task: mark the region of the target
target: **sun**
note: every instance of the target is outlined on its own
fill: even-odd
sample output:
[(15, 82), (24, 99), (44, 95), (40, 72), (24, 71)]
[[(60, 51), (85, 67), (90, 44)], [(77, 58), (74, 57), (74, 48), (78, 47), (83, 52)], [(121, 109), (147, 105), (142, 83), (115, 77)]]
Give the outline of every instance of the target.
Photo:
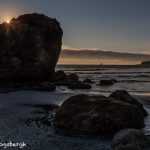
[(6, 21), (8, 25), (10, 22), (9, 20)]

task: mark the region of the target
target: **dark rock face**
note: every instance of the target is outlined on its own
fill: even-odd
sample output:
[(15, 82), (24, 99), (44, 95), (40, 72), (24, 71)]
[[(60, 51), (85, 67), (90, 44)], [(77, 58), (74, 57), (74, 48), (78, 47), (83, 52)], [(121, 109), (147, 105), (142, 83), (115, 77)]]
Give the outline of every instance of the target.
[(56, 113), (55, 120), (55, 122), (56, 126), (83, 131), (92, 134), (111, 134), (122, 129), (129, 128), (140, 128), (144, 126), (144, 118), (143, 114), (140, 109), (136, 106), (128, 103), (113, 99), (114, 98), (107, 97), (100, 95), (88, 95), (82, 94), (80, 95), (72, 96), (63, 103)]
[(108, 96), (116, 99), (120, 101), (126, 102), (137, 106), (141, 109), (144, 115), (145, 116), (149, 115), (148, 114), (144, 108), (143, 109), (143, 104), (142, 104), (136, 99), (130, 95), (127, 91), (123, 90), (118, 90), (116, 91), (109, 95), (111, 96)]
[(126, 129), (119, 131), (114, 137), (112, 141), (112, 144), (115, 150), (141, 150), (143, 148), (145, 148), (150, 147), (150, 141), (146, 135), (144, 135), (144, 134), (141, 130), (135, 129)]
[(0, 24), (0, 80), (6, 81), (19, 80), (23, 81), (36, 80), (51, 80), (54, 74), (55, 66), (58, 60), (61, 49), (62, 41), (62, 37), (63, 33), (59, 23), (56, 19), (52, 19), (41, 14), (27, 14), (20, 16), (17, 19), (13, 18), (9, 24), (6, 23)]

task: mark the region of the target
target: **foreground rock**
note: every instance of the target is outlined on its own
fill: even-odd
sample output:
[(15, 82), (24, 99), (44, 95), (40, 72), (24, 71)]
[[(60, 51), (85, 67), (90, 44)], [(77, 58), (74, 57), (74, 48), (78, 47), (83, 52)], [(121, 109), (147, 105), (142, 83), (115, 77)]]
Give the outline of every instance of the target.
[(33, 14), (26, 14), (12, 19), (8, 25), (6, 22), (0, 25), (0, 80), (4, 81), (27, 81), (52, 80), (54, 73), (55, 66), (58, 60), (61, 49), (62, 41), (62, 30), (59, 23), (56, 19), (49, 18), (44, 15), (35, 13)]
[(150, 147), (150, 141), (146, 135), (144, 135), (144, 134), (141, 130), (135, 129), (126, 129), (119, 131), (114, 137), (112, 141), (113, 148), (116, 150), (142, 150), (140, 149), (145, 148)]
[(144, 117), (142, 111), (137, 106), (111, 98), (112, 97), (107, 97), (100, 95), (88, 95), (82, 94), (80, 95), (72, 96), (63, 103), (56, 113), (55, 120), (55, 125), (60, 127), (79, 130), (82, 131), (92, 134), (98, 134), (113, 133), (122, 129), (129, 128), (142, 128), (144, 125)]
[(143, 109), (143, 104), (141, 104), (138, 100), (133, 97), (125, 90), (118, 90), (116, 91), (109, 95), (111, 96), (108, 97), (114, 98), (120, 101), (125, 102), (138, 106), (141, 110), (143, 112), (144, 116), (147, 116), (148, 114), (144, 108)]

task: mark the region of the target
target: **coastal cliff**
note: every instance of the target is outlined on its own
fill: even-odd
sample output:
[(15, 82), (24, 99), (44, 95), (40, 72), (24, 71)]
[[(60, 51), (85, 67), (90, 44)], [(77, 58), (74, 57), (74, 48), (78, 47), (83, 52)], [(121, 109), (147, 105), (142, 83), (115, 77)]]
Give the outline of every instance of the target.
[(17, 18), (13, 18), (9, 23), (4, 22), (3, 24), (0, 24), (0, 80), (3, 81), (41, 81), (45, 81), (52, 80), (55, 70), (55, 66), (58, 60), (61, 49), (63, 32), (58, 21), (55, 19), (50, 18), (42, 14), (32, 13), (34, 14), (28, 14), (22, 15)]

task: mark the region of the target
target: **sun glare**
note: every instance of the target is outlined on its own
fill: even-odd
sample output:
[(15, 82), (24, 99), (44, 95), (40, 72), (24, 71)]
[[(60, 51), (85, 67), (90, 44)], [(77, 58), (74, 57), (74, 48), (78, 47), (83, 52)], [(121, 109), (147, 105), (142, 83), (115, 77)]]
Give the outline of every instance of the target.
[(8, 25), (10, 22), (9, 20), (6, 21)]

